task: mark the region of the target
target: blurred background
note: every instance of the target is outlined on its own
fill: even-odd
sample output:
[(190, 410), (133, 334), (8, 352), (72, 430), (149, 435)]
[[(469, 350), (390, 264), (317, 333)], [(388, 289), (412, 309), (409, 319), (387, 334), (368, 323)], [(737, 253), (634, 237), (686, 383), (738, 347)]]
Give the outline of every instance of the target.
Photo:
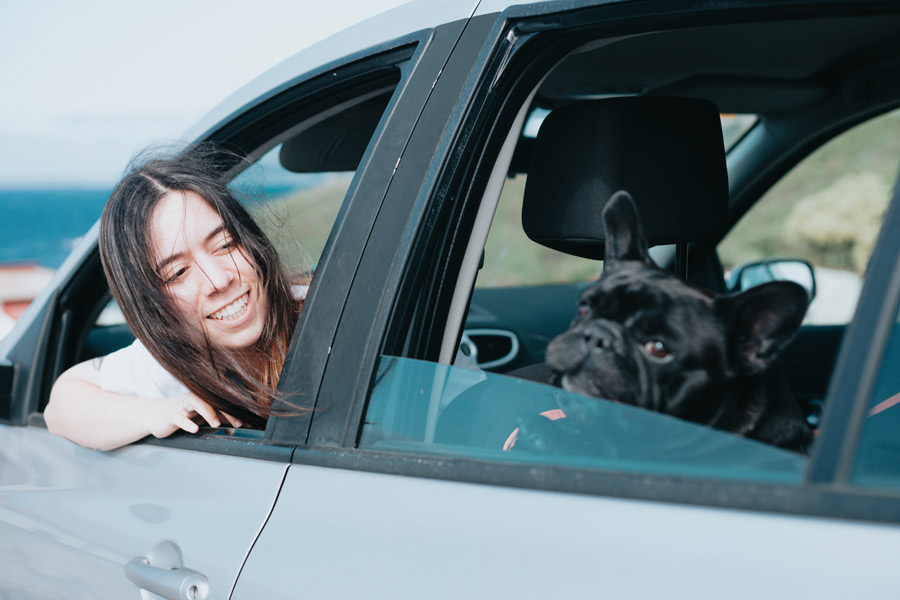
[(184, 132), (219, 102), (259, 74), (302, 49), (342, 29), (401, 4), (406, 0), (338, 0), (324, 4), (291, 0), (258, 0), (252, 4), (219, 0), (158, 0), (138, 3), (107, 0), (0, 2), (0, 78), (4, 90), (0, 101), (0, 339), (11, 329), (16, 319), (50, 279), (75, 243), (96, 221), (111, 189), (133, 156), (146, 147), (180, 141)]

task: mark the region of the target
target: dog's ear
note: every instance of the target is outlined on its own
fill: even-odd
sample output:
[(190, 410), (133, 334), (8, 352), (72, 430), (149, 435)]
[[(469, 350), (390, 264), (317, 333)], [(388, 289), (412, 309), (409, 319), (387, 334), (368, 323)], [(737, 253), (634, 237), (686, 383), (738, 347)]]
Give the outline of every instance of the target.
[(736, 294), (716, 298), (716, 308), (723, 319), (728, 337), (729, 351), (742, 375), (753, 375), (768, 369), (797, 332), (801, 324), (809, 303), (807, 291), (801, 286), (789, 281), (773, 281)]
[(603, 221), (606, 235), (605, 244), (605, 259), (607, 263), (617, 261), (638, 261), (649, 263), (648, 245), (644, 236), (638, 212), (632, 197), (625, 191), (618, 191), (610, 198), (603, 211)]

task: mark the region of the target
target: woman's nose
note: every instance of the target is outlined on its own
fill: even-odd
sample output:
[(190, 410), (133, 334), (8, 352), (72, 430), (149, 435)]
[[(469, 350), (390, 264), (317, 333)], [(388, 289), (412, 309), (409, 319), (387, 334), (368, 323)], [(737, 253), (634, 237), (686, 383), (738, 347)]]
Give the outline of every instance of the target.
[(206, 295), (211, 295), (225, 290), (232, 284), (235, 279), (235, 275), (233, 261), (227, 260), (217, 260), (212, 256), (202, 267)]

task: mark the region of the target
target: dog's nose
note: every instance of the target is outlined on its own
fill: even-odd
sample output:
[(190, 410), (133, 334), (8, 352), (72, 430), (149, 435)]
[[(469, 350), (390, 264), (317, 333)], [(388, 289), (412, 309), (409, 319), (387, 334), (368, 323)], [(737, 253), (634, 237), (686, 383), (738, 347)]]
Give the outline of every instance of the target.
[(582, 339), (588, 349), (599, 351), (606, 349), (612, 346), (614, 342), (614, 338), (611, 332), (605, 328), (593, 325), (584, 329), (582, 333)]

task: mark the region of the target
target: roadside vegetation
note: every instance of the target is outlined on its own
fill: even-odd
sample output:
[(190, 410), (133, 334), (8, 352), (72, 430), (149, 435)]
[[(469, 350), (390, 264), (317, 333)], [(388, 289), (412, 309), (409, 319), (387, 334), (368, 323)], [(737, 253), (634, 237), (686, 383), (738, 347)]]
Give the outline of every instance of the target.
[[(803, 258), (819, 266), (863, 273), (876, 237), (898, 168), (896, 156), (900, 156), (900, 111), (895, 111), (845, 133), (811, 155), (774, 186), (728, 235), (718, 249), (726, 269), (766, 257)], [(600, 262), (565, 255), (531, 242), (521, 230), (521, 209), (526, 177), (507, 178), (485, 250), (485, 264), (478, 276), (477, 286), (532, 285), (594, 279), (602, 269)], [(349, 174), (253, 209), (254, 215), (273, 240), (285, 260), (298, 273), (313, 267), (324, 247), (332, 224), (351, 179)]]

